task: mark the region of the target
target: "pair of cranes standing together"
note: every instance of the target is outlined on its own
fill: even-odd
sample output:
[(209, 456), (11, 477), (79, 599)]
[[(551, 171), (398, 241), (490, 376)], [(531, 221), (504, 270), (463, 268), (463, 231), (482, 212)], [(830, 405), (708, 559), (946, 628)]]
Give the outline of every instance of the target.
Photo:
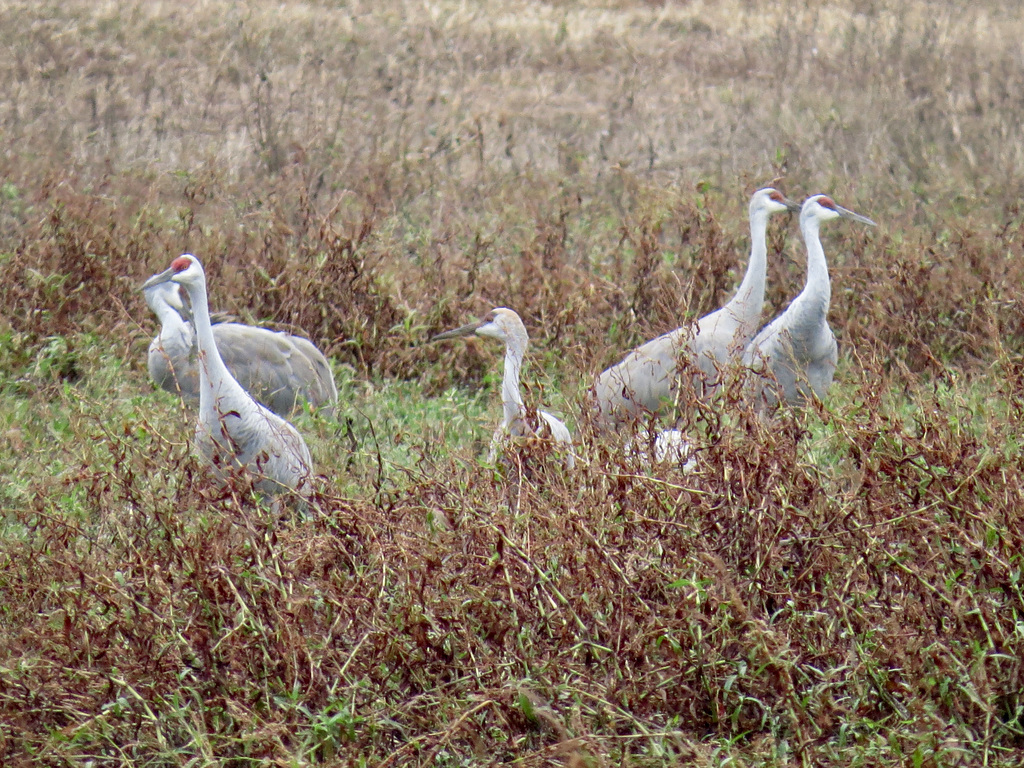
[[(623, 361), (598, 376), (593, 397), (603, 423), (637, 418), (660, 409), (681, 383), (678, 368), (681, 353), (688, 356), (694, 370), (691, 385), (704, 397), (719, 384), (722, 371), (737, 361), (756, 372), (771, 372), (777, 388), (763, 379), (752, 393), (757, 408), (770, 407), (777, 403), (779, 391), (789, 404), (802, 405), (812, 394), (822, 399), (831, 384), (837, 362), (837, 343), (827, 320), (831, 294), (829, 274), (819, 232), (821, 224), (841, 217), (874, 226), (873, 221), (840, 206), (826, 195), (811, 196), (801, 205), (791, 202), (775, 189), (767, 188), (753, 193), (749, 208), (751, 253), (745, 277), (733, 298), (721, 308), (701, 318), (692, 326), (685, 326), (658, 337), (633, 351)], [(759, 332), (766, 283), (768, 218), (774, 213), (800, 211), (800, 227), (807, 249), (808, 261), (806, 285), (785, 311)]]
[[(600, 425), (608, 428), (636, 421), (672, 399), (678, 386), (692, 385), (704, 397), (718, 385), (722, 369), (736, 362), (771, 375), (758, 378), (752, 393), (759, 407), (773, 406), (780, 397), (798, 406), (813, 396), (822, 398), (831, 384), (837, 361), (837, 343), (827, 320), (831, 286), (819, 231), (822, 223), (841, 217), (874, 226), (873, 221), (842, 207), (823, 194), (810, 197), (800, 207), (772, 188), (757, 191), (750, 200), (751, 254), (745, 277), (731, 302), (695, 323), (648, 341), (599, 376), (587, 399)], [(142, 285), (148, 304), (161, 321), (161, 331), (149, 348), (149, 369), (155, 381), (164, 388), (200, 402), (195, 448), (222, 482), (230, 472), (251, 471), (259, 492), (273, 496), (288, 489), (304, 496), (311, 490), (312, 460), (302, 436), (284, 418), (301, 400), (332, 409), (338, 396), (328, 362), (310, 342), (299, 337), (232, 323), (214, 325), (210, 315), (204, 270), (196, 257), (187, 253), (173, 260), (169, 268)], [(532, 425), (520, 391), (520, 373), (528, 342), (527, 330), (514, 310), (497, 307), (482, 320), (432, 337), (434, 341), (471, 335), (501, 339), (506, 348), (502, 387), (503, 419), (491, 442), (490, 459), (494, 460), (504, 437), (541, 434), (566, 447), (566, 466), (573, 467), (570, 432), (563, 422), (545, 411), (537, 411), (538, 421)], [(805, 288), (778, 317), (758, 332), (765, 289), (768, 217), (774, 213), (797, 210), (809, 258)], [(681, 432), (665, 429), (654, 440), (653, 459), (684, 461), (689, 449)], [(179, 287), (189, 294), (193, 322), (186, 322)], [(689, 358), (690, 382), (681, 378), (678, 367), (682, 358)]]

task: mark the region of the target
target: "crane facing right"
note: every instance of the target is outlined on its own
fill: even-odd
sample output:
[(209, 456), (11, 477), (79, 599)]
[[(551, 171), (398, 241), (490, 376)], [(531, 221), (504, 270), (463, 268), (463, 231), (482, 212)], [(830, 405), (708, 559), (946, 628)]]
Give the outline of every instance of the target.
[(780, 192), (770, 187), (756, 191), (748, 204), (751, 236), (751, 252), (747, 270), (735, 295), (727, 304), (697, 321), (660, 336), (635, 349), (620, 362), (604, 371), (597, 379), (588, 400), (600, 424), (605, 427), (642, 418), (644, 414), (655, 413), (671, 401), (683, 375), (678, 367), (680, 354), (692, 360), (696, 374), (690, 382), (702, 395), (717, 386), (722, 368), (739, 358), (760, 325), (765, 288), (768, 220), (772, 214), (799, 210), (799, 206), (785, 198)]
[(780, 398), (792, 405), (803, 405), (811, 396), (823, 399), (833, 380), (838, 358), (837, 342), (827, 319), (831, 293), (830, 279), (819, 232), (822, 223), (840, 218), (875, 226), (873, 221), (838, 205), (827, 195), (815, 195), (806, 199), (801, 207), (800, 226), (807, 250), (808, 265), (805, 287), (786, 310), (760, 331), (746, 349), (743, 356), (743, 364), (759, 374), (753, 388), (756, 410), (763, 410), (777, 404)]

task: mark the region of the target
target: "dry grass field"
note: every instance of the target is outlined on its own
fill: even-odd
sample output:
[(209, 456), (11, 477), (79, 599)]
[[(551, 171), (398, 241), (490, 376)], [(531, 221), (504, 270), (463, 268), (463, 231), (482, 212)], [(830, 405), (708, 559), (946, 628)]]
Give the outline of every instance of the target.
[[(3, 765), (722, 766), (1006, 766), (1024, 763), (1024, 358), (1024, 12), (1007, 3), (900, 0), (429, 2), (64, 2), (0, 2), (0, 761)], [(719, 306), (739, 281), (750, 243), (745, 210), (751, 191), (772, 183), (796, 201), (821, 191), (879, 223), (875, 230), (836, 222), (823, 230), (833, 284), (830, 321), (841, 344), (836, 382), (825, 403), (760, 421), (731, 390), (701, 410), (684, 403), (678, 418), (697, 446), (697, 471), (645, 467), (587, 424), (581, 400), (594, 375), (638, 343)], [(190, 453), (193, 413), (149, 381), (144, 356), (156, 326), (137, 288), (182, 251), (204, 259), (214, 308), (311, 337), (332, 360), (342, 398), (336, 419), (305, 412), (294, 419), (313, 451), (318, 477), (309, 511), (269, 509), (244, 487), (216, 488)], [(515, 307), (532, 335), (525, 394), (562, 414), (578, 439), (579, 464), (570, 474), (538, 444), (520, 445), (509, 468), (483, 461), (498, 413), (500, 351), (486, 340), (428, 345), (429, 336), (496, 307)], [(795, 219), (772, 221), (766, 320), (801, 289), (806, 261)]]

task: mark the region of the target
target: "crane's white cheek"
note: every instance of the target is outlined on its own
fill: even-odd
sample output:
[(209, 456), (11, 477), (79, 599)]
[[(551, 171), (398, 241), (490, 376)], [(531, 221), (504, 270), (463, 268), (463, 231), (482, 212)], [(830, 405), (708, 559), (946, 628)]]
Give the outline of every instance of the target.
[(489, 323), (477, 329), (476, 333), (481, 336), (489, 337), (501, 340), (505, 340), (505, 335), (498, 326), (493, 323)]

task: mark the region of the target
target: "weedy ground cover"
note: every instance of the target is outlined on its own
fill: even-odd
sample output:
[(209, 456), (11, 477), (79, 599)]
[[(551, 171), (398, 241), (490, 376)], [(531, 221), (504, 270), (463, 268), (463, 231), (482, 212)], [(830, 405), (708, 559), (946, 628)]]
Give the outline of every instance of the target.
[[(997, 3), (906, 2), (656, 3), (196, 3), (6, 3), (0, 13), (0, 649), (0, 751), (4, 764), (703, 765), (1016, 765), (1024, 752), (1022, 546), (1022, 172), (1020, 17)], [(642, 466), (614, 440), (592, 436), (581, 402), (591, 377), (634, 345), (719, 305), (737, 283), (748, 245), (745, 212), (749, 192), (770, 182), (795, 198), (822, 191), (880, 223), (875, 231), (835, 224), (824, 233), (833, 281), (831, 323), (841, 342), (837, 382), (826, 403), (762, 423), (728, 390), (708, 409), (683, 402), (679, 415), (699, 449), (696, 473)], [(137, 286), (184, 250), (203, 258), (215, 308), (310, 336), (333, 360), (342, 400), (337, 419), (299, 414), (319, 475), (309, 511), (264, 509), (245, 488), (212, 488), (189, 451), (190, 413), (148, 382), (144, 359), (154, 327)], [(482, 462), (497, 413), (499, 351), (482, 340), (431, 346), (429, 336), (503, 304), (520, 312), (531, 334), (526, 396), (565, 415), (580, 440), (578, 470), (569, 475), (536, 444), (521, 445), (506, 468)], [(803, 283), (803, 249), (793, 220), (772, 223), (767, 314), (777, 312)]]

